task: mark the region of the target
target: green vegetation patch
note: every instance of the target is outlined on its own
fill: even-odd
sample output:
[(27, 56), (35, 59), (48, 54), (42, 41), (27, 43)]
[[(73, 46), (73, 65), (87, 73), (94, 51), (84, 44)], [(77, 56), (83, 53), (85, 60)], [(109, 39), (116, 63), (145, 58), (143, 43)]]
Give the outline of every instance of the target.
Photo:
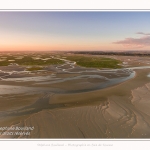
[[(0, 66), (8, 66), (10, 63), (13, 63), (10, 61), (9, 60), (14, 60), (14, 57), (13, 56), (6, 56), (6, 55), (1, 56), (0, 59), (3, 61), (0, 61)], [(5, 57), (5, 58), (4, 57)], [(13, 62), (14, 62), (14, 61)]]
[[(16, 59), (16, 57), (12, 56), (7, 56), (6, 60), (0, 61), (0, 66), (6, 66), (10, 64), (11, 63), (16, 63), (20, 65), (26, 65), (24, 66), (29, 65), (33, 66), (40, 65), (50, 65), (63, 64), (64, 62), (65, 61), (53, 58), (47, 60), (37, 59), (33, 59), (32, 56), (25, 56), (21, 59)], [(8, 61), (10, 60), (15, 60), (12, 62)]]
[(43, 67), (35, 66), (34, 67), (28, 68), (25, 69), (28, 71), (34, 71), (43, 70)]
[(32, 58), (31, 56), (25, 56), (25, 57), (19, 60), (16, 60), (15, 62), (20, 65), (50, 65), (61, 64), (65, 62), (63, 61), (58, 59), (52, 58), (48, 60), (37, 59), (37, 60)]
[(67, 59), (73, 61), (74, 61), (78, 64), (77, 65), (85, 67), (94, 68), (113, 68), (111, 69), (121, 68), (121, 66), (117, 64), (121, 64), (121, 61), (115, 59), (109, 58), (96, 57), (80, 56), (67, 56), (66, 60)]
[(0, 66), (7, 66), (11, 63), (5, 60), (4, 61), (0, 61)]

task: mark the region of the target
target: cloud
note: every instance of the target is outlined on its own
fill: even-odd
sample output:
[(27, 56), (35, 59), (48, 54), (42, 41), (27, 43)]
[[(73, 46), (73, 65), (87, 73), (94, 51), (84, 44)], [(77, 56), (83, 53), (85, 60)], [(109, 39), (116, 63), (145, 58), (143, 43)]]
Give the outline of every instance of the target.
[(137, 32), (136, 34), (148, 35), (150, 35), (150, 33), (149, 33)]
[[(150, 46), (150, 36), (146, 35), (147, 36), (144, 36), (140, 38), (126, 38), (123, 40), (117, 41), (112, 43), (117, 44), (121, 44), (126, 47), (143, 48), (143, 47)], [(144, 34), (141, 32), (139, 32), (139, 34)]]

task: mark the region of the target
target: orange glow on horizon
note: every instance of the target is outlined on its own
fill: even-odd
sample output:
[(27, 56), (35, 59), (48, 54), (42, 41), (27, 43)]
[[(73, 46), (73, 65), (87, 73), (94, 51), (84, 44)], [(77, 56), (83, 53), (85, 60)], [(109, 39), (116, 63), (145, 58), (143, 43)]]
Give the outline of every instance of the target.
[[(99, 51), (97, 50), (106, 50), (104, 51), (111, 50), (120, 50), (125, 49), (123, 50), (128, 50), (128, 48), (126, 48), (121, 45), (112, 46), (112, 44), (106, 46), (104, 45), (93, 45), (95, 46), (88, 44), (90, 45), (71, 45), (60, 44), (56, 45), (48, 45), (50, 46), (46, 45), (13, 45), (5, 46), (7, 45), (0, 46), (0, 51), (78, 51), (95, 50)], [(132, 49), (135, 50), (137, 49)]]

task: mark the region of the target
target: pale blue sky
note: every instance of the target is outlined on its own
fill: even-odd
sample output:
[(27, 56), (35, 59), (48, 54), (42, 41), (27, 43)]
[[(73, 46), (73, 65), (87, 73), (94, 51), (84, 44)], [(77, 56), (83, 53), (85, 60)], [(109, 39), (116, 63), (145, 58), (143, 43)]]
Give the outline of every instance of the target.
[[(16, 50), (25, 50), (23, 49), (32, 50), (40, 50), (36, 47), (40, 47), (41, 50), (108, 50), (139, 49), (148, 49), (150, 48), (149, 44), (145, 45), (143, 43), (141, 47), (137, 47), (134, 41), (138, 41), (145, 36), (144, 34), (136, 34), (137, 32), (150, 33), (150, 12), (87, 12), (53, 12), (0, 12), (0, 50), (14, 50), (16, 47)], [(125, 38), (134, 38), (129, 41), (124, 42)], [(130, 42), (126, 48), (126, 42)], [(131, 46), (131, 41), (134, 43)], [(145, 35), (149, 38), (149, 35)]]

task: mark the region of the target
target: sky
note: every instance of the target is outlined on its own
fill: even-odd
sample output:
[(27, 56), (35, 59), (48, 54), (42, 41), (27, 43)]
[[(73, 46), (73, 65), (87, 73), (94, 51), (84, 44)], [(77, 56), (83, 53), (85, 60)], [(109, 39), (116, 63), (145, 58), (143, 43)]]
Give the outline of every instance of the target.
[(140, 11), (142, 12), (138, 12), (106, 11), (105, 12), (99, 11), (62, 11), (45, 11), (47, 12), (39, 11), (28, 11), (24, 12), (20, 11), (14, 12), (7, 11), (3, 12), (1, 10), (0, 15), (0, 51), (56, 51), (54, 50), (63, 51), (82, 51), (86, 50), (101, 51), (112, 51), (135, 50), (150, 50), (150, 12)]

